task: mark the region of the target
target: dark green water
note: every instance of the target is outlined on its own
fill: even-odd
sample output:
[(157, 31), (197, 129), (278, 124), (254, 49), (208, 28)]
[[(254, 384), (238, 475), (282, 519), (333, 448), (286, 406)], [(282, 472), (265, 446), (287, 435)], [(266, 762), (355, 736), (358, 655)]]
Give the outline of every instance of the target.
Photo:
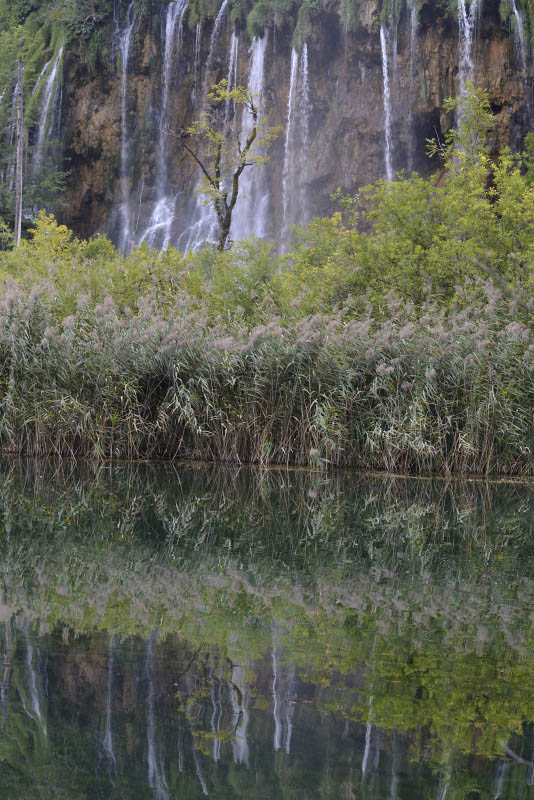
[(534, 792), (534, 487), (515, 483), (441, 482), (299, 472), (234, 470), (194, 466), (101, 468), (6, 463), (0, 466), (0, 675), (1, 681), (0, 798), (92, 798), (280, 798), (298, 800), (531, 798)]

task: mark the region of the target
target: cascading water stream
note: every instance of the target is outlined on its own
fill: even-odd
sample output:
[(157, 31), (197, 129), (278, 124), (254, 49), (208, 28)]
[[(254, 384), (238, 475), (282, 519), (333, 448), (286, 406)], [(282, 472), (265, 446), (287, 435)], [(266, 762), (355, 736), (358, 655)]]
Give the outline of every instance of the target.
[(128, 7), (124, 29), (119, 36), (119, 49), (121, 57), (121, 145), (120, 168), (121, 204), (120, 210), (121, 228), (120, 248), (124, 254), (130, 245), (131, 232), (130, 215), (129, 162), (128, 110), (128, 75), (132, 35), (135, 22), (135, 6), (133, 0)]
[[(238, 53), (239, 47), (239, 38), (233, 30), (231, 37), (227, 77), (227, 89), (231, 92), (237, 85)], [(225, 113), (223, 133), (224, 138), (227, 138), (231, 112), (235, 113), (235, 103), (226, 99), (225, 106)]]
[[(204, 244), (215, 241), (217, 233), (218, 221), (212, 206), (199, 191), (202, 183), (198, 180), (195, 190), (196, 197), (190, 219), (191, 223), (184, 232), (179, 243), (186, 250), (197, 250)], [(206, 64), (202, 90), (202, 99), (200, 111), (200, 115), (205, 112), (208, 101), (208, 95), (211, 89), (211, 81), (218, 41), (229, 0), (224, 0), (216, 17), (210, 39), (210, 45), (208, 57)], [(231, 62), (232, 54), (233, 40), (231, 40), (227, 63)]]
[(529, 50), (523, 17), (516, 4), (516, 0), (512, 0), (512, 12), (514, 16), (514, 34), (517, 47), (519, 54), (520, 64), (524, 78), (526, 78), (528, 71)]
[(53, 118), (53, 111), (54, 99), (58, 97), (58, 88), (56, 83), (63, 54), (63, 47), (60, 47), (54, 59), (43, 88), (43, 93), (40, 106), (37, 127), (37, 138), (34, 151), (33, 162), (34, 169), (38, 170), (42, 165), (45, 149), (45, 144), (49, 137), (50, 131), (54, 128), (51, 124), (51, 118)]
[(414, 113), (415, 89), (417, 47), (418, 21), (418, 0), (411, 0), (410, 17), (410, 68), (409, 103), (409, 107), (407, 124), (408, 132), (408, 156), (407, 160), (408, 168), (408, 174), (412, 173), (414, 169), (415, 146)]
[[(243, 239), (253, 234), (258, 237), (262, 237), (266, 234), (269, 203), (269, 191), (267, 170), (264, 165), (260, 164), (245, 169), (241, 176), (239, 196), (233, 215), (231, 232), (233, 239), (238, 240)], [(269, 33), (265, 31), (263, 37), (254, 37), (249, 52), (250, 60), (248, 88), (259, 108), (258, 124), (262, 123), (263, 114), (265, 61)], [(241, 147), (245, 143), (252, 130), (253, 121), (251, 111), (244, 109), (240, 137)]]
[[(467, 83), (473, 80), (474, 74), (473, 42), (474, 40), (476, 23), (479, 15), (481, 0), (472, 0), (468, 10), (467, 11), (466, 0), (458, 0), (459, 40), (458, 93), (458, 97), (461, 98), (465, 95)], [(458, 117), (458, 124), (461, 124), (461, 110), (459, 110)]]
[(198, 21), (196, 24), (195, 33), (194, 58), (194, 82), (192, 94), (192, 105), (195, 105), (198, 89), (200, 74), (200, 58), (201, 46), (202, 26), (202, 22)]
[(167, 8), (165, 26), (162, 91), (159, 121), (159, 132), (156, 162), (156, 196), (154, 208), (147, 227), (140, 238), (140, 242), (146, 241), (150, 246), (166, 249), (170, 242), (172, 224), (175, 216), (176, 196), (168, 194), (169, 132), (169, 111), (173, 68), (180, 55), (182, 39), (184, 17), (189, 0), (173, 0)]
[(282, 181), (283, 219), (281, 242), (284, 249), (288, 243), (289, 226), (308, 221), (307, 195), (305, 177), (308, 171), (308, 164), (310, 141), (310, 122), (312, 111), (312, 105), (310, 100), (307, 44), (304, 44), (300, 56), (296, 49), (292, 48), (284, 149), (284, 161)]
[(389, 69), (388, 48), (389, 40), (388, 31), (385, 25), (381, 23), (380, 32), (381, 51), (382, 61), (383, 89), (384, 125), (384, 131), (385, 143), (384, 154), (386, 178), (389, 182), (393, 181), (394, 175), (392, 160), (392, 119), (391, 98)]
[(206, 65), (203, 85), (202, 102), (202, 110), (204, 110), (207, 102), (207, 96), (211, 89), (210, 82), (211, 78), (210, 74), (214, 67), (214, 63), (215, 59), (217, 42), (220, 34), (223, 20), (225, 16), (228, 4), (228, 0), (224, 0), (216, 17), (211, 34), (208, 58)]
[(512, 0), (512, 11), (514, 18), (514, 38), (519, 58), (519, 65), (521, 69), (522, 79), (524, 88), (527, 122), (527, 126), (530, 127), (530, 122), (532, 115), (532, 97), (531, 90), (529, 86), (529, 46), (523, 17), (517, 6), (516, 0)]
[(282, 242), (286, 241), (288, 233), (290, 214), (290, 192), (291, 150), (290, 146), (293, 134), (293, 130), (295, 111), (296, 85), (298, 72), (298, 63), (299, 59), (297, 50), (293, 47), (291, 54), (290, 83), (289, 87), (286, 126), (286, 132), (284, 150), (284, 159), (282, 185), (283, 205), (283, 223)]

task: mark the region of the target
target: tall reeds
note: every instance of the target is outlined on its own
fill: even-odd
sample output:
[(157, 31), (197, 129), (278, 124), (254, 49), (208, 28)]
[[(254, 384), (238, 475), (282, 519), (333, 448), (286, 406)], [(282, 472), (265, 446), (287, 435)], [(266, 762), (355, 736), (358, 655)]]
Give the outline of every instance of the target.
[(391, 300), (387, 313), (353, 320), (344, 312), (285, 322), (265, 312), (263, 325), (250, 328), (212, 320), (183, 294), (163, 315), (152, 291), (140, 298), (136, 311), (120, 310), (109, 296), (99, 305), (81, 299), (75, 312), (58, 323), (56, 300), (45, 281), (26, 290), (8, 283), (0, 300), (0, 446), (4, 453), (139, 459), (189, 459), (266, 464), (305, 464), (317, 467), (343, 466), (415, 473), (533, 474), (534, 470), (534, 341), (529, 326), (519, 321), (514, 304), (490, 285), (486, 285), (487, 305), (454, 312), (427, 305), (414, 316), (412, 307)]

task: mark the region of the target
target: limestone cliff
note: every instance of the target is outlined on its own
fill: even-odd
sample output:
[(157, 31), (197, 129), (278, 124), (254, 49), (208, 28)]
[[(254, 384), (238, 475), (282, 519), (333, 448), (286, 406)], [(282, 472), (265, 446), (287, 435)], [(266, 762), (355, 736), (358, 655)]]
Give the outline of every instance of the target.
[[(265, 236), (277, 240), (288, 225), (335, 209), (329, 195), (339, 187), (347, 192), (394, 171), (414, 169), (426, 175), (434, 166), (425, 155), (425, 139), (442, 134), (449, 123), (442, 114), (443, 98), (457, 94), (469, 77), (489, 90), (493, 109), (498, 115), (494, 145), (519, 147), (531, 121), (531, 71), (521, 16), (503, 23), (498, 0), (472, 1), (471, 7), (451, 13), (439, 1), (427, 0), (415, 8), (403, 3), (398, 14), (384, 14), (376, 0), (364, 0), (356, 5), (349, 27), (342, 26), (337, 2), (323, 2), (307, 34), (294, 49), (294, 27), (287, 23), (265, 30), (261, 82), (262, 105), (272, 124), (285, 127), (271, 151), (270, 164), (261, 174)], [(120, 243), (126, 224), (128, 241), (148, 240), (161, 247), (165, 233), (172, 243), (195, 244), (195, 236), (183, 231), (198, 223), (203, 213), (194, 194), (198, 173), (172, 136), (162, 136), (163, 124), (171, 131), (185, 127), (200, 112), (206, 87), (228, 75), (231, 66), (239, 84), (247, 84), (258, 65), (248, 31), (231, 23), (229, 11), (223, 8), (216, 25), (213, 17), (191, 29), (178, 0), (152, 14), (133, 21), (126, 62), (121, 42), (128, 21), (123, 7), (114, 35), (110, 27), (110, 47), (90, 72), (74, 47), (66, 55), (62, 126), (66, 168), (71, 169), (63, 218), (81, 236), (104, 230)], [(248, 211), (251, 217), (260, 213), (250, 197)], [(242, 223), (238, 233), (247, 232)]]

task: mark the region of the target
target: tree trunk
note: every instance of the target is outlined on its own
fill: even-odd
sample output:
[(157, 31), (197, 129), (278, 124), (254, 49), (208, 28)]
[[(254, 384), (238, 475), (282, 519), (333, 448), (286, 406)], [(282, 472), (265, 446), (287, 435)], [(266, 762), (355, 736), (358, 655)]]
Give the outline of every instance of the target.
[(23, 96), (23, 61), (21, 55), (18, 62), (17, 103), (17, 139), (16, 162), (16, 191), (15, 214), (15, 242), (17, 246), (20, 242), (21, 236), (22, 214), (23, 171), (24, 143)]

